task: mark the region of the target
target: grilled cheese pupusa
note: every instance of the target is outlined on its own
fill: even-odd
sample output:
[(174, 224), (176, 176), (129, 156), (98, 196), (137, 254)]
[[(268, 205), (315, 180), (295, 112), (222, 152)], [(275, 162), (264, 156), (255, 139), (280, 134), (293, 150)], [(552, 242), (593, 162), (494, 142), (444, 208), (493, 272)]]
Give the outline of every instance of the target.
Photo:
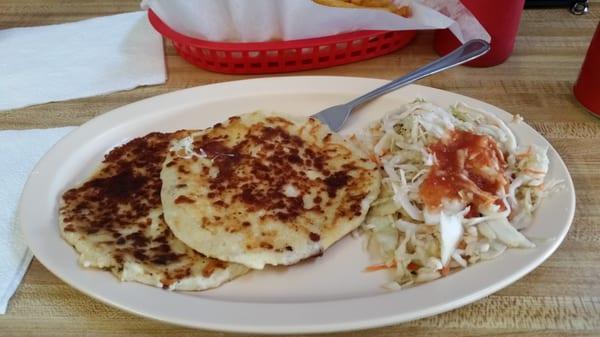
[(335, 242), (360, 225), (371, 203), (379, 193), (380, 175), (376, 165), (359, 149), (313, 118), (294, 118), (255, 112), (234, 117), (205, 130), (179, 134), (172, 142), (161, 172), (162, 186), (161, 198), (166, 222), (176, 236), (198, 252), (218, 259), (242, 264), (251, 268), (261, 269), (266, 265), (290, 265), (308, 257), (320, 254)]
[(135, 281), (155, 286), (176, 290), (201, 290), (215, 287), (247, 271), (247, 267), (206, 257), (188, 247), (174, 236), (165, 223), (160, 197), (161, 186), (160, 171), (171, 140), (179, 134), (153, 133), (133, 140), (110, 151), (96, 172), (84, 183), (65, 192), (62, 198), (59, 214), (60, 235), (80, 253), (79, 261), (83, 266), (108, 269), (123, 281)]

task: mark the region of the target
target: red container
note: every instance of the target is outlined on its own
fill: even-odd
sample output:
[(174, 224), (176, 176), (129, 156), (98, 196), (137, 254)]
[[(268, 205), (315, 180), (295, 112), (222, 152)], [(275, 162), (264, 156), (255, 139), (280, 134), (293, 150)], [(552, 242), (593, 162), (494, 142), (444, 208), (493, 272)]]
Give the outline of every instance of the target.
[(286, 41), (276, 41), (253, 43), (242, 43), (214, 42), (197, 39), (178, 33), (165, 24), (152, 10), (147, 10), (150, 22), (156, 30), (166, 38), (171, 40), (178, 54), (189, 62), (199, 67), (215, 72), (237, 74), (256, 74), (288, 72), (322, 68), (364, 60), (390, 53), (401, 48), (410, 42), (415, 37), (416, 31), (360, 31), (318, 38)]
[(599, 23), (596, 30), (589, 47), (577, 81), (574, 87), (574, 93), (579, 102), (596, 117), (600, 117), (600, 23)]
[[(497, 65), (504, 62), (512, 53), (514, 48), (516, 36), (518, 31), (520, 20), (524, 5), (524, 0), (461, 0), (464, 6), (469, 9), (491, 36), (491, 48), (489, 52), (473, 61), (466, 63), (467, 66), (482, 67), (487, 67)], [(439, 55), (444, 55), (458, 47), (460, 43), (449, 30), (439, 30), (435, 32), (434, 43), (434, 48)]]

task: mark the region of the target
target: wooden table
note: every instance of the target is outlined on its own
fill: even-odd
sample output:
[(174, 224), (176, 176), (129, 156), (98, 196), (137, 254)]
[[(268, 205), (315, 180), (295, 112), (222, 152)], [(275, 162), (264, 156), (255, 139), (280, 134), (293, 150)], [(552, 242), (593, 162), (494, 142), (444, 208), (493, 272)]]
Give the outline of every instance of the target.
[[(592, 13), (577, 18), (564, 10), (525, 10), (515, 52), (507, 62), (495, 67), (482, 69), (462, 67), (422, 80), (421, 84), (474, 97), (525, 117), (526, 121), (547, 138), (562, 156), (571, 172), (577, 191), (577, 205), (574, 223), (565, 241), (547, 261), (523, 279), (491, 296), (459, 309), (432, 317), (394, 326), (346, 334), (353, 336), (371, 335), (378, 336), (600, 336), (600, 145), (600, 121), (585, 112), (570, 92), (599, 17), (600, 0), (591, 3)], [(135, 316), (110, 307), (83, 295), (55, 277), (34, 259), (24, 281), (11, 302), (6, 315), (0, 316), (0, 336), (129, 336), (133, 335), (174, 336), (190, 336), (195, 335), (222, 336), (227, 334), (182, 328)], [(151, 96), (198, 85), (248, 78), (207, 72), (191, 66), (176, 55), (172, 47), (167, 46), (166, 50), (169, 78), (165, 85), (145, 87), (103, 96), (46, 104), (0, 113), (0, 129), (44, 128), (80, 124), (111, 109)], [(87, 1), (1, 0), (0, 5), (0, 29), (67, 22), (139, 9), (137, 0), (103, 0)], [(297, 75), (338, 75), (371, 77), (391, 79), (407, 72), (437, 57), (432, 48), (432, 32), (422, 32), (411, 45), (399, 52), (368, 61), (322, 70), (304, 72)]]

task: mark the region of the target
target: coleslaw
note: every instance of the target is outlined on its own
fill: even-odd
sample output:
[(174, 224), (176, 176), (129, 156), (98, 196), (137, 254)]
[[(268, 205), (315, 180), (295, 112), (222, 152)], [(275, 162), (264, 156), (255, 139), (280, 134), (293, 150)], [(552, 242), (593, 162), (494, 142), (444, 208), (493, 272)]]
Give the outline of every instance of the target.
[[(491, 113), (459, 103), (447, 110), (419, 99), (385, 115), (355, 138), (371, 154), (371, 158), (380, 165), (383, 176), (381, 193), (373, 204), (361, 228), (369, 234), (368, 249), (382, 263), (367, 267), (369, 271), (385, 269), (393, 271), (393, 281), (385, 286), (392, 290), (436, 279), (480, 261), (494, 259), (508, 248), (532, 248), (536, 245), (519, 231), (528, 226), (541, 201), (560, 182), (543, 183), (549, 167), (547, 148), (534, 145), (519, 145), (513, 133), (504, 122)], [(514, 122), (521, 122), (517, 116)]]

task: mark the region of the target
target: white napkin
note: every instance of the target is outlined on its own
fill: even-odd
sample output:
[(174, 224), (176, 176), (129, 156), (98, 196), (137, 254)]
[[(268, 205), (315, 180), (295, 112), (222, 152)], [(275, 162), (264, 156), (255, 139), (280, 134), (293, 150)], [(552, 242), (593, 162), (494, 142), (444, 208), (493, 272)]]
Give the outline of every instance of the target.
[(41, 157), (58, 140), (75, 127), (64, 127), (62, 128), (29, 130), (17, 131), (0, 131), (0, 181), (0, 297), (0, 314), (4, 314), (9, 300), (17, 288), (32, 258), (32, 254), (27, 247), (20, 229), (16, 224), (15, 218), (18, 203), (23, 187), (30, 172)]
[(35, 27), (0, 30), (0, 110), (13, 109), (35, 104), (85, 97), (132, 89), (138, 86), (165, 83), (166, 77), (162, 38), (150, 25), (144, 12), (134, 12), (91, 19), (72, 23)]

